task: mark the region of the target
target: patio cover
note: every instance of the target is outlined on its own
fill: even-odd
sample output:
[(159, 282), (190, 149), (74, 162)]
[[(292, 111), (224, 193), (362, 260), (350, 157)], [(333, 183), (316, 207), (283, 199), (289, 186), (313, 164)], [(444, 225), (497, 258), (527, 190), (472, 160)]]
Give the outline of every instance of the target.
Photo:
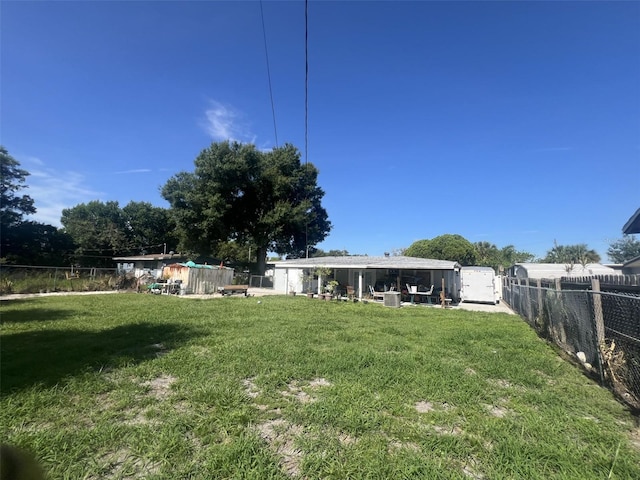
[(324, 267), (334, 269), (388, 269), (411, 270), (455, 270), (461, 267), (459, 263), (453, 261), (419, 258), (415, 257), (399, 256), (334, 256), (332, 257), (319, 257), (300, 259), (295, 259), (273, 262), (275, 267), (309, 268), (314, 267)]
[(640, 233), (640, 207), (631, 217), (623, 227), (623, 234), (633, 234)]

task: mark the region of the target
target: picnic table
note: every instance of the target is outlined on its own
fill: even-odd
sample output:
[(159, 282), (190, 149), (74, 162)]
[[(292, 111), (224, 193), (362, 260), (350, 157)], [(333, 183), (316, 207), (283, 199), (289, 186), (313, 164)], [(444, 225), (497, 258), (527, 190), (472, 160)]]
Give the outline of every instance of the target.
[(226, 285), (228, 286), (218, 287), (218, 293), (224, 296), (227, 295), (231, 295), (235, 293), (241, 293), (245, 296), (249, 295), (248, 294), (248, 285)]

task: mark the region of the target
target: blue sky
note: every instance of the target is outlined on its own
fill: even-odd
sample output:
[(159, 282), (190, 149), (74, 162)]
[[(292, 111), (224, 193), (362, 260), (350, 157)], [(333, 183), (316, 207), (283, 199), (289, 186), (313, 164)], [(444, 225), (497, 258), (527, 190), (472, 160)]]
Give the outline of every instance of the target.
[[(333, 230), (320, 247), (377, 256), (444, 233), (459, 233), (472, 242), (489, 241), (501, 247), (509, 244), (541, 256), (557, 242), (563, 244), (586, 243), (604, 257), (609, 243), (621, 237), (621, 227), (640, 205), (640, 2), (309, 2), (309, 101), (308, 160), (320, 169), (319, 181)], [(39, 210), (35, 219), (58, 226), (62, 209), (93, 200), (144, 201), (168, 208), (158, 190), (175, 172), (193, 170), (193, 159), (212, 141), (232, 139), (270, 149), (275, 143), (259, 2), (1, 2), (0, 141), (31, 175), (26, 182)], [(304, 1), (263, 1), (263, 7), (279, 144), (294, 143), (304, 154)]]

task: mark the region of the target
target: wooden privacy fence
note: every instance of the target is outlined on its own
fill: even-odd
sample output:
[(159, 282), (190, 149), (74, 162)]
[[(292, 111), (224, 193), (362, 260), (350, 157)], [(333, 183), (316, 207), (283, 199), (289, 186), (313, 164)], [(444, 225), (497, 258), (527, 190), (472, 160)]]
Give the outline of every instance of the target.
[(180, 280), (183, 286), (184, 293), (189, 294), (212, 294), (217, 292), (218, 287), (222, 287), (233, 283), (233, 269), (224, 267), (220, 267), (201, 265), (194, 267), (188, 266), (184, 264), (174, 264), (163, 267), (163, 278), (169, 279), (173, 281)]
[(640, 286), (635, 278), (620, 279), (613, 281), (607, 278), (589, 277), (568, 277), (554, 280), (503, 278), (503, 300), (542, 336), (552, 341), (579, 360), (586, 369), (597, 374), (603, 385), (607, 385), (624, 401), (635, 408), (640, 408)]

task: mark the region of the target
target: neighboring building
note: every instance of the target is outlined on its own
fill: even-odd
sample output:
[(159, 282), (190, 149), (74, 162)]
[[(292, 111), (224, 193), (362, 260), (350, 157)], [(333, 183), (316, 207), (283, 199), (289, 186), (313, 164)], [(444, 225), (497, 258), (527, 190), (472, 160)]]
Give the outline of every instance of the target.
[(176, 263), (165, 266), (162, 272), (162, 278), (172, 283), (180, 283), (180, 287), (181, 293), (190, 294), (210, 294), (217, 293), (219, 287), (223, 287), (232, 284), (234, 269), (222, 266), (215, 266), (203, 264), (197, 264), (190, 261), (185, 263)]
[[(119, 274), (126, 273), (133, 273), (136, 278), (140, 278), (144, 275), (148, 275), (156, 279), (162, 278), (162, 268), (168, 264), (179, 263), (184, 263), (192, 259), (184, 255), (171, 253), (167, 254), (151, 254), (121, 257), (114, 257), (113, 260), (117, 262), (117, 270)], [(201, 259), (199, 258), (194, 260), (200, 263), (207, 263), (216, 265), (220, 262), (213, 259)]]
[(622, 268), (622, 273), (629, 275), (636, 274), (640, 274), (640, 256), (632, 259), (624, 263), (623, 267)]
[(635, 234), (640, 233), (640, 207), (631, 217), (623, 227), (623, 234)]
[(593, 263), (584, 265), (578, 264), (571, 265), (565, 264), (541, 263), (519, 263), (509, 268), (509, 276), (524, 280), (525, 279), (553, 279), (565, 277), (598, 276), (596, 275), (621, 275), (620, 271), (604, 265)]
[[(636, 234), (640, 233), (640, 207), (631, 217), (623, 227), (623, 234)], [(624, 274), (640, 274), (640, 257), (636, 257), (624, 263), (622, 270)]]
[(320, 293), (328, 279), (313, 274), (319, 269), (331, 269), (330, 279), (338, 282), (341, 287), (351, 286), (355, 288), (356, 296), (360, 299), (369, 292), (369, 286), (379, 292), (390, 288), (403, 289), (406, 284), (421, 286), (427, 289), (434, 285), (434, 292), (441, 289), (442, 279), (445, 279), (445, 291), (456, 303), (460, 298), (460, 266), (457, 262), (401, 256), (370, 257), (366, 256), (337, 256), (335, 257), (319, 257), (304, 259), (296, 259), (274, 262), (274, 289), (285, 293), (310, 291)]

